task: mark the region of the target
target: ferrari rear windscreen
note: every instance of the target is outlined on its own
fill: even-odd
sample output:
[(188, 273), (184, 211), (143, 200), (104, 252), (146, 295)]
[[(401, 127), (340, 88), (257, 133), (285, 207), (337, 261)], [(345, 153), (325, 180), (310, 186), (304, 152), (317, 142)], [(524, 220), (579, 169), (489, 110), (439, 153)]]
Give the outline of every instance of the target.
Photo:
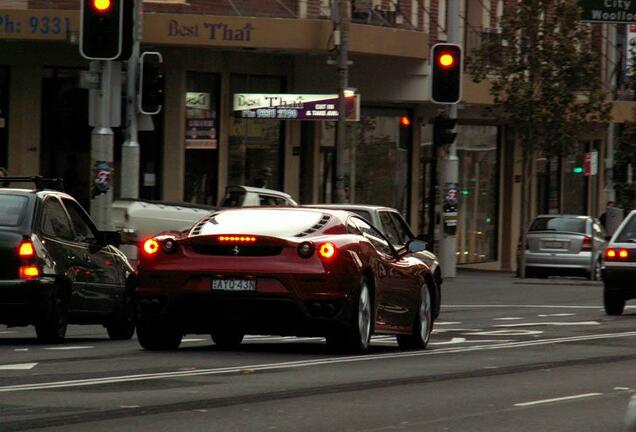
[(246, 210), (232, 210), (218, 213), (211, 218), (200, 231), (199, 235), (234, 234), (247, 234), (280, 237), (292, 237), (317, 226), (321, 228), (325, 221), (324, 214), (317, 211), (307, 210), (244, 209)]

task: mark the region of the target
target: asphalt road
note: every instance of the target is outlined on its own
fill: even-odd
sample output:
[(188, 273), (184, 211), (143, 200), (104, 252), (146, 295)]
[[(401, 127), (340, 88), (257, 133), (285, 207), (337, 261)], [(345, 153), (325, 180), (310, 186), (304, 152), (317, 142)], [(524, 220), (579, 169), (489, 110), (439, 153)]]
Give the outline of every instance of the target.
[(400, 352), (393, 338), (375, 337), (368, 355), (346, 356), (331, 352), (320, 338), (248, 337), (240, 350), (219, 351), (206, 335), (188, 335), (178, 352), (145, 352), (135, 341), (109, 342), (105, 330), (96, 326), (71, 326), (67, 342), (54, 346), (36, 344), (33, 328), (0, 328), (0, 431), (35, 430), (66, 431), (319, 431), (578, 431), (623, 431), (626, 406), (636, 387), (636, 307), (627, 309), (623, 317), (607, 317), (601, 308), (602, 285), (580, 279), (520, 282), (507, 273), (464, 273), (444, 285), (443, 309), (427, 351)]

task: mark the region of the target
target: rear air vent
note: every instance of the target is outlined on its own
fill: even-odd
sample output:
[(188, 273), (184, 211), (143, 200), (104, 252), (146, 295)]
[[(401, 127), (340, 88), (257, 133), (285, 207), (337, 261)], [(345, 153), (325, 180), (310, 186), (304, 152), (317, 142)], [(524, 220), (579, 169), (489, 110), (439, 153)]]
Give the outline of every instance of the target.
[(210, 217), (207, 217), (199, 221), (192, 229), (190, 233), (190, 236), (194, 236), (199, 235), (203, 227), (209, 221), (213, 219), (214, 219), (215, 215), (211, 215)]
[(308, 229), (300, 233), (295, 235), (295, 237), (304, 237), (313, 233), (323, 228), (327, 223), (330, 220), (331, 216), (327, 214), (323, 214), (319, 222)]

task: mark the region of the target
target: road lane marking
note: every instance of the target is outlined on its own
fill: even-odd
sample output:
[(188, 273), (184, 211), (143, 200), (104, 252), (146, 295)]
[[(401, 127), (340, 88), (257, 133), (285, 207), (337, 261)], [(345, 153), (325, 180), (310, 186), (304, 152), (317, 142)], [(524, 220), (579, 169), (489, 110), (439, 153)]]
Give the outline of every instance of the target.
[(536, 405), (545, 404), (564, 401), (573, 400), (592, 397), (599, 396), (603, 395), (603, 393), (585, 393), (587, 394), (582, 394), (549, 399), (533, 401), (521, 403), (514, 404), (514, 406), (519, 407), (535, 406)]
[(574, 316), (577, 314), (573, 313), (556, 313), (554, 314), (539, 314), (538, 317), (559, 317)]
[(474, 336), (532, 336), (539, 335), (544, 333), (543, 331), (535, 330), (513, 329), (507, 330), (501, 330), (483, 331), (467, 333), (463, 333), (463, 335)]
[(443, 325), (457, 325), (462, 323), (463, 322), (453, 321), (448, 321), (444, 322), (440, 321), (436, 321), (435, 324), (436, 326)]
[(503, 317), (501, 318), (495, 318), (492, 320), (499, 321), (506, 321), (517, 320), (521, 320), (524, 318), (520, 317)]
[(508, 342), (512, 342), (515, 340), (467, 340), (466, 338), (458, 337), (453, 337), (450, 341), (440, 342), (429, 342), (429, 345), (433, 345), (437, 346), (442, 345), (448, 345), (464, 343), (492, 343), (501, 342), (499, 343)]
[(92, 349), (95, 347), (93, 346), (64, 346), (60, 347), (48, 347), (43, 349), (48, 350), (61, 350), (59, 351), (66, 350), (75, 350), (88, 349)]
[(14, 349), (14, 352), (25, 352), (29, 351), (29, 348), (18, 348)]
[(593, 326), (600, 325), (600, 323), (596, 321), (589, 321), (569, 322), (565, 321), (563, 322), (539, 322), (529, 323), (507, 324), (502, 324), (492, 326), (494, 327), (505, 327), (507, 328), (514, 327), (543, 326)]
[[(500, 304), (478, 305), (464, 304), (466, 305), (442, 305), (441, 308), (545, 308), (568, 309), (596, 309), (603, 310), (604, 307), (601, 305), (596, 306), (578, 305), (546, 305), (508, 304), (504, 305)], [(625, 308), (636, 308), (636, 306), (625, 306)]]
[(341, 364), (368, 361), (394, 359), (469, 352), (486, 351), (547, 345), (594, 340), (636, 337), (636, 331), (631, 332), (613, 333), (556, 338), (465, 347), (443, 348), (432, 350), (361, 355), (357, 356), (323, 358), (319, 359), (265, 364), (233, 366), (218, 368), (129, 375), (50, 382), (27, 384), (0, 386), (0, 393), (33, 390), (89, 386), (96, 385), (171, 378), (213, 375), (236, 374), (246, 369), (257, 371), (277, 370)]
[(196, 342), (209, 341), (209, 339), (199, 338), (185, 338), (187, 339), (182, 339), (182, 342), (188, 343), (189, 342)]
[(29, 370), (34, 368), (38, 363), (36, 362), (34, 363), (30, 363), (12, 364), (0, 365), (0, 370)]

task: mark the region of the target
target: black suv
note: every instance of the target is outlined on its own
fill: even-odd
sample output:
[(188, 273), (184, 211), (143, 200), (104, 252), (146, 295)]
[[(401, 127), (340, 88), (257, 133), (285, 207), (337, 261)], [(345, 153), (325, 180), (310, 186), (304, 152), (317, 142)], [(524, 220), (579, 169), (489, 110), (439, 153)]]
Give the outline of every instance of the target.
[(126, 280), (133, 270), (122, 252), (118, 250), (119, 236), (116, 232), (98, 231), (89, 216), (75, 199), (62, 192), (46, 189), (46, 180), (41, 178), (6, 177), (2, 181), (11, 183), (30, 181), (37, 184), (34, 190), (8, 188), (0, 186), (0, 324), (11, 326), (34, 325), (39, 340), (46, 343), (59, 342), (65, 337), (68, 323), (87, 324), (104, 324), (111, 339), (130, 339), (135, 329), (135, 309), (126, 289)]

